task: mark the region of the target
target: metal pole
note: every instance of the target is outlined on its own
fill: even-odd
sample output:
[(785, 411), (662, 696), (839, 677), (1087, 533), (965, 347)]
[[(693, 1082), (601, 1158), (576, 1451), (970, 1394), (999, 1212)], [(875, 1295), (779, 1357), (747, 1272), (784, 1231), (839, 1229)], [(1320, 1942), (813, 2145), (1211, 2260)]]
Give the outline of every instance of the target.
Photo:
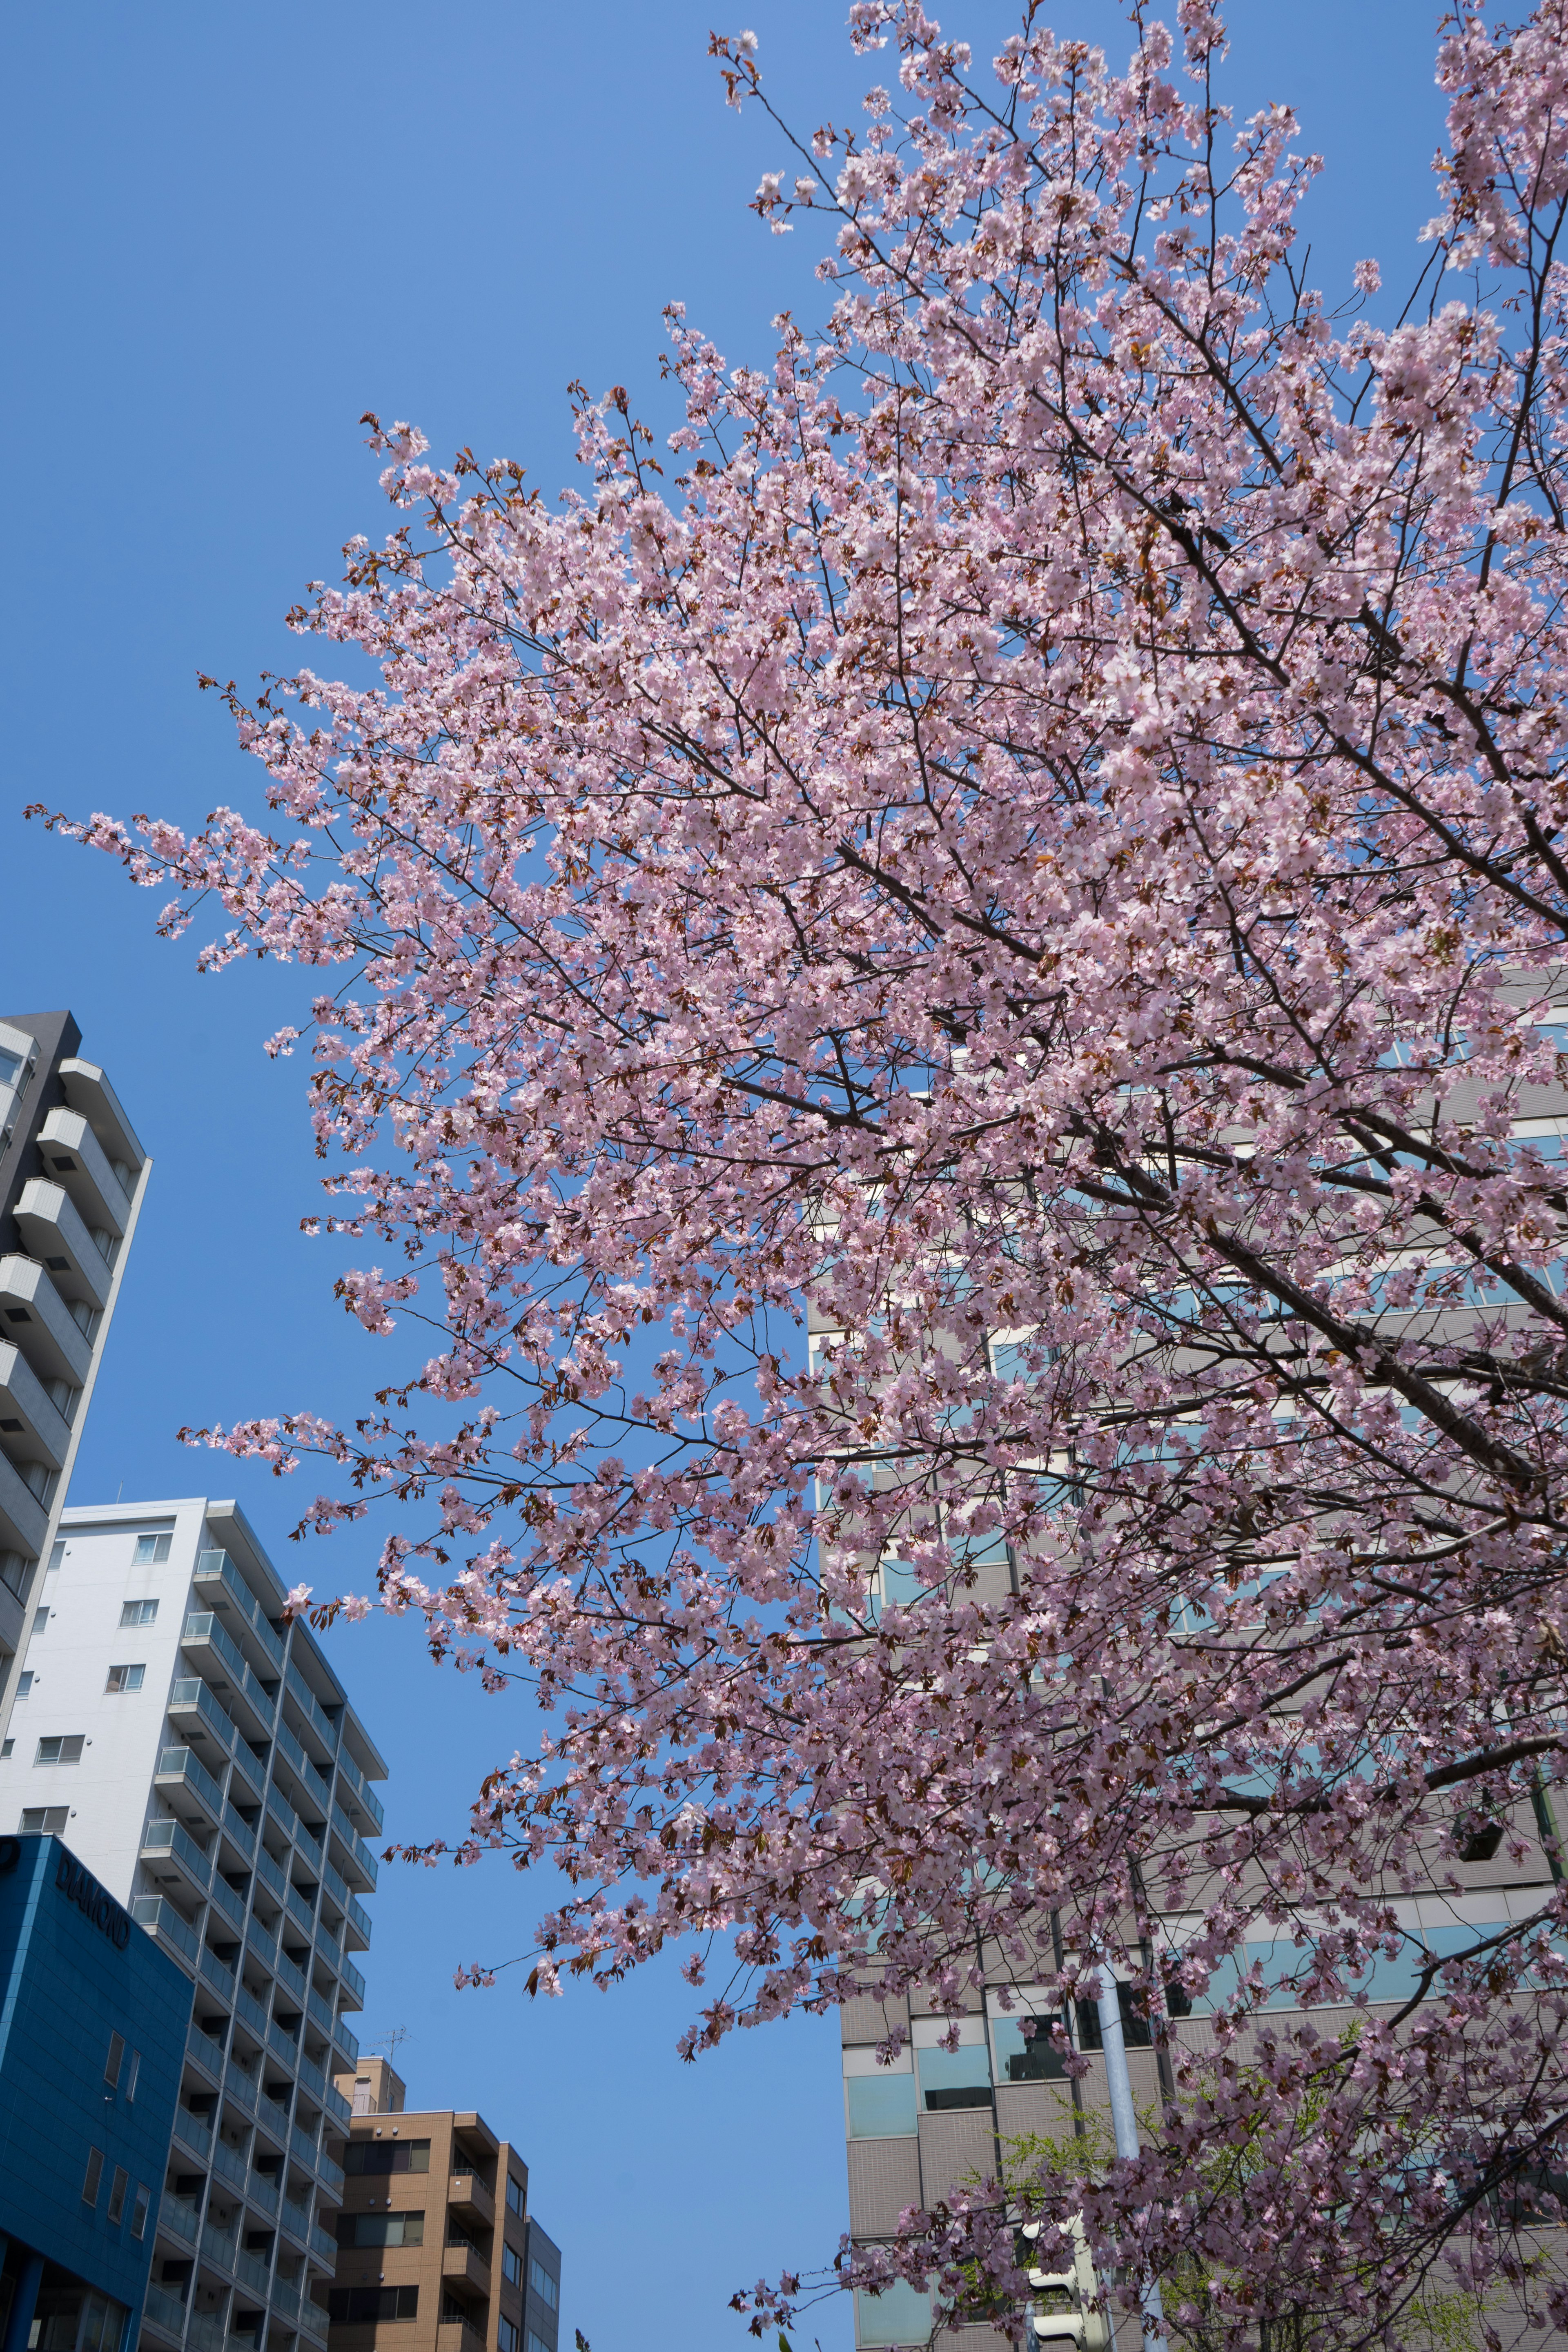
[[(1097, 1977), (1097, 2006), (1117, 2152), (1123, 2159), (1135, 2159), (1140, 2153), (1140, 2142), (1125, 2047), (1118, 1985), (1112, 1969), (1102, 1964)], [(1152, 2280), (1141, 2290), (1144, 2352), (1168, 2352), (1159, 2282)]]

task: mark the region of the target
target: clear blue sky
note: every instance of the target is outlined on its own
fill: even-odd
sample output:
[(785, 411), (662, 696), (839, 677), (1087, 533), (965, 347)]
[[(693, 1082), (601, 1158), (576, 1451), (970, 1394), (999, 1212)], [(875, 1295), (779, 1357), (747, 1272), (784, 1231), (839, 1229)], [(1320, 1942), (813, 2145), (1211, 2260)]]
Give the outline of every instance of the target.
[[(658, 417), (661, 305), (678, 298), (735, 362), (765, 359), (772, 314), (816, 305), (809, 234), (771, 238), (744, 207), (762, 171), (786, 162), (764, 118), (727, 111), (705, 46), (717, 2), (296, 0), (101, 4), (9, 9), (4, 28), (5, 415), (12, 475), (4, 583), (5, 772), (0, 781), (0, 1010), (71, 1006), (159, 1162), (71, 1498), (236, 1492), (287, 1570), (331, 1589), (365, 1584), (379, 1537), (347, 1534), (303, 1559), (283, 1538), (308, 1490), (176, 1445), (178, 1426), (300, 1404), (347, 1417), (387, 1360), (332, 1305), (333, 1244), (300, 1237), (315, 1183), (298, 1063), (267, 1064), (258, 1039), (300, 1008), (308, 982), (287, 969), (196, 978), (193, 942), (159, 943), (152, 899), (106, 862), (21, 824), (26, 801), (193, 819), (254, 789), (198, 668), (242, 682), (301, 657), (280, 618), (308, 577), (331, 574), (343, 539), (384, 527), (361, 412), (417, 420), (437, 449), (515, 456), (548, 492), (572, 474), (565, 383), (626, 382)], [(614, 1992), (530, 2006), (508, 1978), (493, 1992), (453, 1992), (453, 1966), (523, 1948), (535, 1903), (503, 1869), (434, 1875), (384, 1867), (364, 2036), (408, 2027), (401, 2059), (416, 2100), (479, 2107), (529, 2154), (537, 2210), (565, 2250), (564, 2344), (580, 2326), (599, 2352), (737, 2352), (749, 2338), (724, 2305), (735, 2285), (830, 2255), (847, 2221), (835, 2026), (824, 2020), (746, 2035), (692, 2067), (673, 2055), (690, 1998), (670, 1968)], [(1231, 96), (1238, 113), (1289, 97), (1330, 170), (1307, 219), (1323, 283), (1341, 292), (1355, 258), (1378, 253), (1389, 288), (1405, 283), (1415, 228), (1436, 207), (1426, 169), (1441, 122), (1429, 65), (1436, 6), (1403, 0), (1237, 0)], [(480, 1772), (514, 1745), (505, 1703), (428, 1665), (413, 1625), (374, 1624), (332, 1638), (340, 1668), (393, 1763), (388, 1832), (416, 1837), (456, 1827)], [(843, 0), (742, 0), (771, 82), (796, 120), (844, 119), (872, 79), (843, 39)], [(1103, 0), (1053, 0), (1055, 27), (1126, 45), (1120, 15)], [(985, 57), (1016, 16), (980, 0), (940, 13)], [(821, 2320), (824, 2352), (849, 2344), (844, 2312)]]

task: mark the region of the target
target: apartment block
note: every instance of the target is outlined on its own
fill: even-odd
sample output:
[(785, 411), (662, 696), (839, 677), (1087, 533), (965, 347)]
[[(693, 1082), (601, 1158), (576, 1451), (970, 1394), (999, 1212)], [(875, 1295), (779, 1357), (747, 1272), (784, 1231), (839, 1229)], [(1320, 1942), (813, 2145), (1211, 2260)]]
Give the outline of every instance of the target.
[(24, 1645), (26, 1609), (40, 1564), (49, 1554), (150, 1171), (150, 1163), (102, 1069), (79, 1057), (80, 1034), (69, 1012), (0, 1016), (0, 1730), (14, 1695), (16, 1657)]
[(335, 2278), (331, 2294), (330, 2352), (558, 2352), (561, 2260), (559, 2251), (529, 2212), (527, 2165), (475, 2111), (406, 2111), (405, 2085), (386, 2061), (374, 2060), (337, 2079), (353, 2105)]
[(285, 1587), (236, 1503), (198, 1498), (68, 1510), (38, 1592), (8, 1737), (0, 1745), (0, 1829), (59, 1835), (179, 1969), (193, 1995), (172, 2144), (157, 2189), (154, 2251), (141, 2339), (146, 2352), (221, 2352), (230, 2337), (274, 2352), (327, 2345), (326, 2287), (334, 2271), (348, 2105), (331, 2075), (359, 2058), (348, 2016), (363, 2007), (363, 1981), (351, 1955), (366, 1949), (377, 1864), (366, 1841), (383, 1828), (382, 1806), (371, 1785), (386, 1769), (307, 1625), (284, 1622)]

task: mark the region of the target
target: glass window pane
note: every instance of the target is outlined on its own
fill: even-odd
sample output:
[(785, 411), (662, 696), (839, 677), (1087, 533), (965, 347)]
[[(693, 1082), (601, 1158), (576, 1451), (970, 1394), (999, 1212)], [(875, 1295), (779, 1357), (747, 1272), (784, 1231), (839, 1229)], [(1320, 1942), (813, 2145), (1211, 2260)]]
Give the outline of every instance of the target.
[(973, 2043), (951, 2053), (937, 2049), (921, 2049), (916, 2053), (923, 2106), (928, 2112), (989, 2105), (990, 2098), (990, 2072), (987, 2053), (983, 2043)]
[(932, 2331), (931, 2296), (901, 2282), (874, 2296), (861, 2289), (856, 2292), (856, 2331), (858, 2344), (862, 2347), (924, 2345)]
[[(1029, 2021), (1016, 2015), (994, 2017), (992, 2025), (999, 2080), (1010, 2083), (1067, 2080), (1065, 2061), (1053, 2042), (1051, 2029), (1054, 2020), (1045, 2015)], [(1032, 2033), (1026, 2033), (1026, 2023), (1034, 2027)]]
[(849, 2137), (859, 2138), (915, 2136), (917, 2129), (915, 2079), (909, 2074), (889, 2074), (880, 2076), (856, 2076), (847, 2081)]

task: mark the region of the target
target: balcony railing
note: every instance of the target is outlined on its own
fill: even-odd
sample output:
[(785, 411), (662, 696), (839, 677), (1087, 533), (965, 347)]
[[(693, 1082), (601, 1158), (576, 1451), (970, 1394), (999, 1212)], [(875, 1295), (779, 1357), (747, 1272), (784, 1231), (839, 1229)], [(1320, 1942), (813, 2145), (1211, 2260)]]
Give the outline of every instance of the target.
[(160, 1784), (182, 1783), (194, 1793), (208, 1813), (215, 1825), (224, 1818), (224, 1799), (218, 1783), (207, 1769), (189, 1748), (170, 1746), (160, 1753), (155, 1778)]
[(234, 2272), (237, 2282), (264, 2301), (268, 2298), (271, 2282), (268, 2264), (247, 2251), (237, 2251), (234, 2259)]
[(132, 1916), (135, 1922), (150, 1933), (162, 1937), (183, 1954), (195, 1966), (200, 1948), (197, 1935), (165, 1898), (143, 1895), (134, 1897), (132, 1906)]
[(236, 1986), (235, 1998), (237, 2012), (258, 2039), (267, 2037), (269, 2021), (264, 2007), (242, 1982)]
[(234, 2099), (247, 2112), (254, 2112), (257, 2091), (255, 2080), (232, 2058), (227, 2063), (225, 2075), (226, 2087)]
[(331, 1802), (331, 1791), (328, 1782), (309, 1757), (301, 1745), (281, 1719), (278, 1725), (275, 1736), (275, 1748), (287, 1760), (302, 1781), (307, 1790), (324, 1810)]
[(205, 1683), (196, 1676), (184, 1676), (176, 1680), (170, 1690), (169, 1714), (184, 1716), (195, 1712), (210, 1730), (226, 1754), (231, 1753), (238, 1738), (237, 1727)]
[(194, 1581), (210, 1590), (216, 1584), (248, 1626), (262, 1651), (279, 1674), (283, 1671), (284, 1645), (256, 1598), (224, 1551), (208, 1551), (198, 1555)]
[(187, 2049), (195, 2060), (216, 2081), (221, 2083), (226, 2063), (225, 2053), (222, 2044), (193, 2021), (187, 2030)]
[(331, 2036), (334, 2047), (346, 2057), (349, 2066), (353, 2067), (358, 2064), (360, 2046), (356, 2037), (341, 2015), (334, 2019)]
[(341, 1777), (349, 1786), (372, 1820), (375, 1831), (379, 1835), (384, 1827), (384, 1814), (380, 1801), (345, 1748), (339, 1754), (338, 1767)]
[(215, 1874), (209, 1890), (212, 1902), (219, 1913), (238, 1931), (242, 1932), (246, 1915), (244, 1901), (219, 1874)]
[(301, 2295), (299, 2316), (300, 2332), (319, 2345), (325, 2345), (328, 2340), (328, 2314), (308, 2292)]
[(286, 1687), (330, 1755), (336, 1756), (339, 1741), (338, 1727), (333, 1724), (295, 1666), (291, 1663), (285, 1676)]
[(287, 1889), (285, 1899), (287, 1911), (308, 1939), (315, 1934), (316, 1923), (310, 1906), (298, 1890), (290, 1885)]
[(200, 2231), (200, 2220), (195, 2204), (165, 2189), (161, 2198), (158, 2214), (158, 2225), (189, 2244), (196, 2245)]
[(258, 2120), (282, 2146), (287, 2146), (290, 2122), (288, 2108), (263, 2092), (258, 2095), (257, 2105)]
[(211, 2157), (212, 2169), (242, 2191), (247, 2184), (247, 2168), (243, 2155), (220, 2138), (214, 2138)]
[(254, 1831), (245, 1822), (232, 1802), (226, 1804), (223, 1818), (224, 1831), (248, 1862), (253, 1858), (256, 1851), (256, 1840)]
[(297, 2316), (300, 2306), (300, 2292), (297, 2286), (281, 2278), (275, 2278), (272, 2284), (270, 2301), (275, 2315), (292, 2320)]
[(192, 2312), (187, 2325), (186, 2342), (192, 2352), (224, 2352), (226, 2326), (224, 2315), (220, 2313)]
[(342, 2168), (322, 2150), (318, 2155), (316, 2168), (318, 2177), (332, 2196), (341, 2198), (344, 2185), (344, 2174)]
[(226, 2000), (233, 2000), (237, 1982), (235, 1968), (220, 1958), (211, 1947), (203, 1943), (200, 1948), (199, 1958), (200, 1971)]
[(181, 1641), (192, 1647), (208, 1646), (214, 1651), (227, 1671), (230, 1684), (242, 1691), (258, 1717), (270, 1727), (275, 1714), (275, 1700), (269, 1696), (216, 1615), (210, 1612), (194, 1612), (185, 1619)]
[(210, 1860), (182, 1824), (173, 1820), (155, 1820), (147, 1823), (142, 1833), (141, 1852), (144, 1859), (166, 1855), (176, 1861), (194, 1885), (205, 1891), (211, 1872)]
[(338, 2242), (332, 2233), (316, 2223), (311, 2223), (309, 2241), (311, 2252), (335, 2269), (339, 2250)]
[(244, 1793), (259, 1802), (266, 1784), (266, 1770), (246, 1740), (240, 1737), (236, 1742), (233, 1753), (234, 1770), (244, 1786)]
[[(247, 2186), (247, 2201), (274, 2219), (279, 2210), (279, 2193), (274, 2182), (253, 2165)], [(258, 2103), (258, 2108), (274, 2105), (263, 2096)]]
[(255, 1864), (257, 1874), (275, 1895), (279, 1902), (285, 1901), (288, 1882), (282, 1870), (263, 1844), (258, 1848)]
[(157, 2284), (148, 2284), (143, 2304), (143, 2318), (178, 2342), (184, 2338), (186, 2318), (185, 2307), (176, 2296)]
[(213, 2137), (210, 2129), (186, 2107), (176, 2106), (173, 2129), (174, 2137), (199, 2157), (204, 2164), (210, 2165), (213, 2147)]
[(300, 2063), (300, 2052), (298, 2042), (274, 2018), (268, 2022), (266, 2032), (267, 2045), (292, 2070)]
[(299, 2125), (290, 2126), (289, 2140), (290, 2150), (310, 2168), (315, 2166), (320, 2152), (315, 2139)]
[(331, 1814), (332, 1830), (364, 1875), (370, 1888), (374, 1889), (377, 1883), (378, 1865), (368, 1846), (353, 1829), (341, 1807), (334, 1804)]
[(308, 2243), (310, 2231), (310, 2220), (308, 2209), (304, 2205), (284, 2199), (282, 2209), (282, 2222), (300, 2244)]
[(232, 2271), (237, 2247), (233, 2237), (208, 2224), (202, 2227), (200, 2249), (203, 2259), (226, 2273)]

